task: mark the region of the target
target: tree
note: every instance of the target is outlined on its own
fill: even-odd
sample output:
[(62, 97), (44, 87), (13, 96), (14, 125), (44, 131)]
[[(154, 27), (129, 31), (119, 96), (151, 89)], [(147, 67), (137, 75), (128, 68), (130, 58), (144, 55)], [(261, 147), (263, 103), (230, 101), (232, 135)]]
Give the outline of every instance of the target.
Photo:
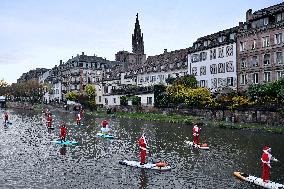
[(86, 84), (85, 91), (85, 92), (89, 99), (95, 99), (96, 95), (96, 90), (94, 86), (90, 84), (88, 84), (87, 86)]
[(141, 97), (136, 96), (132, 96), (131, 98), (132, 102), (132, 105), (136, 105), (137, 106), (141, 105)]
[(127, 106), (128, 104), (128, 98), (125, 96), (121, 96), (120, 99), (120, 105), (123, 106)]
[(177, 78), (176, 79), (173, 84), (176, 85), (182, 85), (188, 88), (197, 88), (197, 81), (195, 76), (193, 75), (185, 75), (185, 76)]
[(1, 80), (0, 81), (0, 95), (6, 95), (7, 91), (8, 91), (8, 87), (9, 87), (8, 83), (4, 81), (4, 79), (3, 79)]
[(72, 101), (77, 101), (79, 96), (79, 94), (75, 91), (71, 91), (69, 92), (65, 95), (65, 97), (66, 99)]

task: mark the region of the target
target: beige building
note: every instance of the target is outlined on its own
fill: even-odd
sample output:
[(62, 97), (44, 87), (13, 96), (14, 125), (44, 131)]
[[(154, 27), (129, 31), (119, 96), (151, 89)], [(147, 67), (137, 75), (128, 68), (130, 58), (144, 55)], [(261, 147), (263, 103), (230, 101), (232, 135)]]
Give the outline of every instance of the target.
[(273, 81), (278, 79), (284, 76), (283, 45), (284, 47), (284, 2), (276, 5), (253, 12), (250, 8), (246, 13), (246, 23), (240, 23), (240, 29), (237, 36), (237, 60), (238, 90), (242, 91), (248, 88), (249, 85)]

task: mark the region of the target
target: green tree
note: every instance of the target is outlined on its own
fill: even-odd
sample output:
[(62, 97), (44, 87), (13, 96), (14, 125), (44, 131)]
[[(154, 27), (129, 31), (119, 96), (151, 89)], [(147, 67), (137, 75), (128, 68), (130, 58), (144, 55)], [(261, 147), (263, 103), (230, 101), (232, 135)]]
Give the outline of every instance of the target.
[(197, 81), (195, 76), (193, 75), (187, 75), (180, 77), (176, 78), (176, 79), (173, 84), (176, 85), (182, 85), (188, 88), (197, 88)]
[(132, 105), (139, 106), (141, 105), (141, 97), (136, 96), (132, 96), (131, 98), (132, 102)]
[(128, 104), (128, 100), (127, 96), (121, 96), (120, 99), (120, 105), (123, 106), (127, 106)]
[(72, 101), (77, 101), (79, 97), (79, 94), (75, 91), (71, 91), (69, 92), (65, 95), (65, 97), (66, 99)]

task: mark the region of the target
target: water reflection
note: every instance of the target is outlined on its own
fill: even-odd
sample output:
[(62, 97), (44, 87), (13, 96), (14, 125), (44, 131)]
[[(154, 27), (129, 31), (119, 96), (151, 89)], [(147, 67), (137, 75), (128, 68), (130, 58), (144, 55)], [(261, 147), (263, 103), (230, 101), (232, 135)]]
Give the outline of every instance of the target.
[(140, 184), (139, 182), (140, 186), (139, 188), (142, 189), (146, 189), (148, 184), (148, 179), (146, 171), (147, 170), (141, 169), (140, 174), (140, 178), (139, 176)]
[(62, 145), (62, 146), (59, 151), (60, 153), (60, 155), (66, 155), (67, 149), (66, 150), (66, 145)]

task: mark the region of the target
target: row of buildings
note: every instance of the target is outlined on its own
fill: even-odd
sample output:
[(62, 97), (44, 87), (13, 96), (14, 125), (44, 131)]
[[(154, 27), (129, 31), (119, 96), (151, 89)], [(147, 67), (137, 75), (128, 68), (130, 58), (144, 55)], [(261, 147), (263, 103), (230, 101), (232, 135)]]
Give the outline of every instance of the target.
[(141, 101), (142, 105), (152, 106), (154, 102), (153, 85), (158, 84), (162, 84), (167, 85), (168, 78), (175, 78), (189, 74), (196, 75), (199, 87), (207, 87), (213, 92), (229, 89), (241, 91), (246, 90), (249, 85), (277, 80), (283, 77), (284, 71), (283, 49), (284, 45), (284, 3), (280, 3), (254, 12), (250, 8), (246, 13), (246, 20), (237, 24), (236, 27), (231, 28), (212, 34), (198, 38), (190, 47), (169, 52), (165, 48), (163, 54), (145, 57), (144, 48), (144, 41), (139, 22), (138, 13), (136, 16), (135, 28), (132, 37), (132, 52), (124, 51), (117, 52), (115, 56), (115, 61), (110, 61), (100, 57), (95, 56), (88, 56), (83, 53), (63, 62), (39, 76), (39, 82), (51, 84), (51, 91), (44, 96), (44, 101), (49, 102), (50, 100), (63, 101), (66, 93), (70, 91), (82, 91), (87, 84), (92, 84), (96, 87), (97, 95), (96, 104), (113, 106), (114, 105), (120, 105), (120, 97), (126, 95), (135, 95), (141, 97)]

